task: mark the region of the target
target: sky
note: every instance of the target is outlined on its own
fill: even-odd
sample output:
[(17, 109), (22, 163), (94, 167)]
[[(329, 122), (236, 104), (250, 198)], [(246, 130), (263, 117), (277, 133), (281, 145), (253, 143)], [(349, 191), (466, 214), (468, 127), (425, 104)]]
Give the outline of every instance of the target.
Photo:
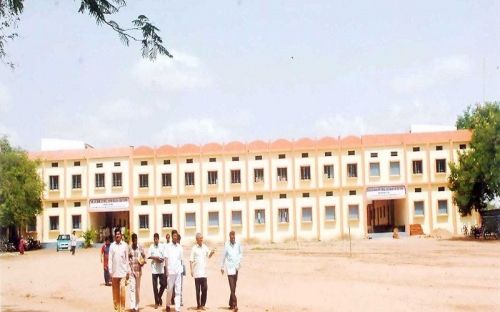
[(142, 59), (139, 45), (124, 46), (112, 29), (95, 24), (91, 17), (77, 13), (79, 1), (48, 1), (26, 1), (18, 30), (20, 36), (6, 47), (10, 59), (16, 66), (14, 70), (0, 63), (0, 133), (7, 135), (14, 144), (28, 150), (39, 150), (41, 138), (54, 138), (80, 140), (97, 147), (179, 144), (263, 140), (313, 138), (367, 134), (408, 132), (412, 124), (452, 125), (468, 105), (500, 99), (500, 1), (285, 1), (251, 0), (192, 1), (188, 0), (148, 1), (144, 0), (130, 1), (113, 19), (126, 26), (139, 14), (144, 14), (159, 28), (166, 47), (174, 56), (173, 60), (162, 56), (153, 62)]

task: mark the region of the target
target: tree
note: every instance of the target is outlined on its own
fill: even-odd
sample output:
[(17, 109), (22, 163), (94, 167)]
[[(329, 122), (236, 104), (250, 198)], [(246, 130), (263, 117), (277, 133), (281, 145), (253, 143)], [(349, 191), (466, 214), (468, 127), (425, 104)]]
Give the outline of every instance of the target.
[[(93, 18), (98, 25), (106, 25), (116, 32), (123, 43), (128, 46), (131, 40), (140, 43), (142, 52), (142, 56), (151, 60), (155, 60), (158, 54), (173, 57), (163, 45), (163, 41), (158, 34), (160, 30), (150, 22), (148, 18), (144, 15), (140, 15), (132, 21), (132, 26), (128, 28), (123, 28), (115, 21), (110, 19), (110, 15), (115, 15), (119, 13), (120, 9), (127, 5), (125, 0), (81, 0), (78, 12), (83, 14), (87, 14)], [(15, 65), (6, 59), (7, 55), (5, 48), (5, 44), (9, 41), (13, 40), (18, 36), (17, 29), (17, 25), (24, 8), (24, 0), (0, 0), (0, 60), (12, 67)]]
[(462, 129), (472, 129), (472, 137), (469, 149), (459, 155), (457, 164), (450, 163), (451, 173), (449, 179), (449, 187), (454, 193), (453, 199), (455, 203), (459, 208), (460, 213), (464, 216), (470, 214), (474, 210), (481, 212), (487, 209), (489, 203), (500, 196), (500, 102), (494, 102), (481, 105), (469, 106), (459, 118), (456, 123), (457, 128)]
[(0, 138), (0, 226), (4, 227), (8, 227), (12, 226), (20, 228), (34, 221), (35, 217), (42, 211), (41, 197), (43, 189), (43, 183), (38, 175), (37, 170), (39, 163), (29, 159), (27, 153), (20, 149), (11, 146), (6, 137)]

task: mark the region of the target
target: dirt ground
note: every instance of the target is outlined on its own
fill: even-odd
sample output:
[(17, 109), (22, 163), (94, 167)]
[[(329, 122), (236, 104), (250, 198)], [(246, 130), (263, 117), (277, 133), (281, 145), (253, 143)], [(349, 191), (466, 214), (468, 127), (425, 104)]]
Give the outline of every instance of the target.
[[(352, 241), (352, 256), (349, 256), (349, 241), (257, 245), (244, 245), (244, 256), (237, 286), (237, 294), (240, 311), (466, 311), (500, 311), (500, 240), (481, 241), (447, 240), (411, 237), (398, 240), (384, 238)], [(0, 254), (1, 311), (112, 311), (111, 288), (104, 286), (102, 266), (99, 260), (99, 248), (85, 249), (78, 249), (76, 255), (72, 256), (67, 252), (57, 252), (53, 249), (28, 252), (23, 256), (16, 254)], [(221, 246), (217, 246), (219, 251), (210, 261), (209, 266), (207, 307), (209, 311), (227, 311), (229, 292), (227, 277), (221, 275), (219, 270)], [(165, 311), (165, 307), (154, 310), (150, 268), (149, 264), (143, 268), (140, 311)], [(184, 279), (184, 311), (195, 310), (194, 279), (187, 275)], [(186, 261), (191, 247), (185, 246)]]

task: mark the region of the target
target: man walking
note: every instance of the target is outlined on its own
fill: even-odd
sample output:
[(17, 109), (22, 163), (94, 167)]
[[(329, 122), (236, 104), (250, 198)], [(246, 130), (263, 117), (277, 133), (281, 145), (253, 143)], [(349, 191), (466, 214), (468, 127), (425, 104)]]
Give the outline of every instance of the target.
[(110, 242), (110, 238), (109, 237), (105, 237), (105, 242), (101, 248), (101, 263), (103, 263), (105, 285), (107, 286), (111, 286), (111, 279), (108, 266), (109, 253), (111, 244)]
[(210, 250), (203, 242), (203, 237), (201, 233), (196, 233), (196, 244), (193, 246), (190, 257), (190, 267), (191, 275), (195, 280), (195, 286), (197, 305), (197, 310), (205, 310), (205, 306), (207, 297), (207, 262), (209, 258), (211, 258), (215, 251), (216, 250)]
[(229, 308), (234, 310), (234, 312), (238, 311), (237, 303), (237, 299), (235, 294), (236, 290), (236, 285), (238, 277), (238, 273), (240, 268), (240, 264), (242, 257), (242, 249), (240, 244), (235, 241), (235, 232), (231, 231), (229, 234), (230, 241), (225, 244), (221, 266), (221, 273), (224, 274), (224, 269), (226, 269), (230, 290)]
[(122, 241), (122, 235), (120, 230), (115, 230), (115, 242), (111, 243), (108, 260), (108, 268), (112, 281), (113, 304), (115, 311), (125, 311), (125, 283), (128, 281), (130, 273), (129, 257), (128, 253), (129, 249), (127, 244)]
[(175, 295), (174, 299), (175, 305), (175, 311), (180, 311), (180, 297), (182, 289), (181, 286), (181, 278), (183, 270), (182, 260), (183, 258), (183, 251), (182, 247), (178, 243), (178, 233), (173, 231), (172, 238), (172, 244), (169, 245), (167, 249), (166, 260), (167, 258), (168, 280), (167, 296), (166, 303), (167, 301), (166, 308), (167, 312), (171, 311), (170, 310), (170, 300), (172, 296), (172, 291), (175, 287)]
[(131, 237), (132, 241), (132, 244), (129, 250), (129, 254), (131, 271), (130, 286), (130, 307), (133, 312), (139, 312), (140, 288), (142, 272), (142, 267), (145, 262), (145, 254), (142, 246), (138, 245), (137, 240), (137, 234), (133, 233)]
[[(162, 300), (164, 280), (163, 276), (164, 274), (164, 252), (163, 248), (159, 244), (159, 234), (154, 232), (154, 243), (150, 246), (149, 253), (150, 257), (148, 258), (152, 260), (151, 264), (152, 278), (153, 288), (155, 303), (155, 309), (162, 305)], [(160, 293), (158, 290), (158, 279), (160, 283)]]
[[(168, 281), (168, 276), (167, 263), (168, 262), (164, 261), (164, 269), (163, 282), (161, 285), (159, 293), (161, 294), (160, 297), (162, 296), (167, 287)], [(162, 245), (163, 254), (166, 255), (166, 251), (168, 247), (171, 243), (170, 241), (170, 237), (171, 237), (169, 233), (166, 233), (166, 237), (165, 235), (166, 241)], [(172, 232), (176, 231), (177, 230), (173, 230)]]
[(71, 235), (70, 236), (70, 245), (71, 249), (70, 249), (73, 256), (75, 253), (77, 243), (76, 232), (77, 231), (73, 231)]

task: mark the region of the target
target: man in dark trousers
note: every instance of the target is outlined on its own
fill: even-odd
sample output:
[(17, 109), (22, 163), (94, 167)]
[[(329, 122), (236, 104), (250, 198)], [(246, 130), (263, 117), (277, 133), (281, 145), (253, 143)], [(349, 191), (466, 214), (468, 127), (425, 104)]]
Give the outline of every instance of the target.
[(205, 310), (205, 307), (207, 295), (207, 264), (209, 257), (210, 259), (216, 250), (210, 250), (203, 242), (203, 237), (201, 233), (196, 233), (196, 244), (192, 248), (190, 259), (190, 266), (191, 276), (195, 278), (195, 283), (197, 306), (197, 310)]
[(238, 273), (240, 269), (240, 265), (242, 257), (242, 249), (240, 244), (235, 241), (235, 232), (231, 231), (229, 235), (230, 241), (226, 242), (223, 254), (221, 266), (221, 273), (224, 274), (224, 269), (227, 272), (230, 289), (229, 308), (234, 310), (234, 312), (238, 312), (236, 293), (235, 295), (238, 276)]

